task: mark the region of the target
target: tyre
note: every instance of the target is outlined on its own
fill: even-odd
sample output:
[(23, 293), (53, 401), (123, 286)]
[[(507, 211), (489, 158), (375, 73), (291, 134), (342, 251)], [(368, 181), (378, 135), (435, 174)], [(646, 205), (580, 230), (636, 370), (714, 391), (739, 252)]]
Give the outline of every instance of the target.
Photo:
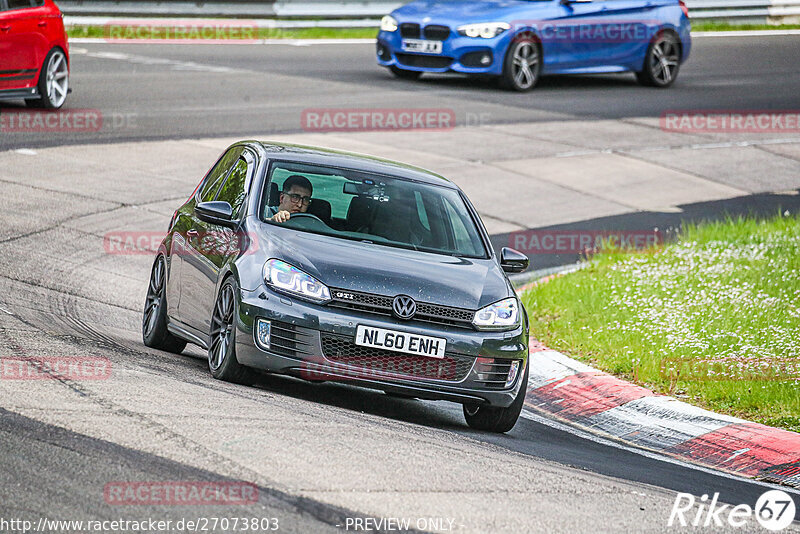
[(636, 73), (637, 80), (641, 85), (662, 88), (668, 87), (676, 80), (679, 70), (681, 49), (678, 37), (673, 32), (661, 32), (651, 43), (647, 50), (642, 71)]
[(541, 46), (531, 35), (522, 34), (513, 38), (505, 57), (503, 71), (500, 80), (502, 86), (508, 89), (523, 92), (531, 89), (539, 82), (542, 62)]
[(527, 389), (529, 362), (522, 379), (522, 385), (517, 395), (511, 405), (505, 408), (480, 405), (464, 405), (463, 410), (464, 416), (467, 423), (471, 428), (478, 430), (500, 433), (504, 433), (510, 431), (515, 425), (518, 419), (522, 409)]
[(255, 374), (251, 369), (240, 364), (236, 358), (235, 347), (236, 323), (238, 316), (238, 303), (239, 285), (231, 275), (222, 285), (217, 296), (212, 317), (208, 354), (208, 361), (209, 369), (213, 377), (220, 380), (242, 384), (248, 384), (252, 382)]
[(415, 80), (419, 78), (423, 73), (419, 71), (414, 71), (403, 69), (393, 65), (394, 66), (389, 67), (390, 71), (397, 77), (401, 79), (410, 80)]
[(143, 315), (142, 326), (143, 341), (146, 346), (175, 353), (181, 353), (186, 346), (187, 342), (171, 334), (167, 329), (166, 314), (167, 310), (166, 299), (166, 261), (164, 256), (159, 254), (154, 263), (151, 273)]
[(30, 99), (26, 100), (26, 104), (32, 107), (48, 109), (58, 109), (62, 107), (66, 99), (69, 89), (69, 67), (65, 53), (59, 48), (54, 48), (48, 54), (44, 60), (37, 85), (40, 97), (36, 99)]

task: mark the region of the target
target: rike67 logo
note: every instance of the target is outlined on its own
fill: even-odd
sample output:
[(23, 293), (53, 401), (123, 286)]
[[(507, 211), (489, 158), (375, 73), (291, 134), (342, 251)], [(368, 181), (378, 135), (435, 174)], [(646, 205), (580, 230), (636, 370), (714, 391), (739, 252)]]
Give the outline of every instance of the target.
[(792, 523), (795, 517), (796, 509), (795, 503), (791, 495), (781, 490), (769, 490), (760, 496), (753, 507), (747, 504), (732, 505), (719, 503), (719, 493), (714, 493), (710, 500), (706, 493), (698, 499), (693, 495), (688, 493), (678, 493), (668, 520), (668, 526), (717, 528), (726, 526), (740, 528), (744, 531), (751, 532), (756, 527), (755, 522), (765, 529), (772, 531), (779, 531), (784, 529)]

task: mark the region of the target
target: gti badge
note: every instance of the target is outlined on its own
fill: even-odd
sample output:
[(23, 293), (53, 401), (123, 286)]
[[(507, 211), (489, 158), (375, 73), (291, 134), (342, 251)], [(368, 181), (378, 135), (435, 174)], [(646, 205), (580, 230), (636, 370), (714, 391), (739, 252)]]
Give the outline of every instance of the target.
[(395, 316), (401, 319), (410, 319), (416, 314), (416, 303), (412, 297), (404, 295), (397, 295), (393, 301), (393, 312)]

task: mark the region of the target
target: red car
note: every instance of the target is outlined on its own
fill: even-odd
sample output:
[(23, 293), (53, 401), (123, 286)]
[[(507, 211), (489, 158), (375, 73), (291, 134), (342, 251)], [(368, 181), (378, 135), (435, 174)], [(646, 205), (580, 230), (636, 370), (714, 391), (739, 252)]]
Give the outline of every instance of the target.
[(28, 105), (50, 109), (58, 109), (64, 104), (69, 90), (69, 55), (67, 38), (61, 12), (52, 0), (0, 0), (0, 100), (24, 99)]

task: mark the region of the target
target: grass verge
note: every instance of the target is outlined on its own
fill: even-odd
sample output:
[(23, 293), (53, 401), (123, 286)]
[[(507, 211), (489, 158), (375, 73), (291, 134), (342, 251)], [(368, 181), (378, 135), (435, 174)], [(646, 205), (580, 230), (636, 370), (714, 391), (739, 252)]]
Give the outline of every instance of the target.
[(791, 30), (800, 29), (800, 24), (771, 25), (767, 24), (732, 24), (724, 22), (692, 22), (692, 32), (728, 31), (743, 31), (766, 30)]
[(602, 252), (593, 257), (586, 269), (535, 286), (522, 296), (530, 315), (532, 335), (554, 349), (660, 393), (669, 394), (708, 409), (800, 433), (800, 216), (785, 216), (764, 220), (742, 218), (685, 227), (676, 243), (644, 253)]
[[(323, 28), (319, 27), (303, 28), (242, 28), (241, 31), (232, 30), (222, 26), (216, 34), (210, 31), (206, 34), (229, 40), (276, 39), (330, 39), (375, 38), (379, 28)], [(68, 38), (111, 38), (118, 39), (141, 35), (146, 41), (149, 37), (153, 39), (169, 37), (169, 27), (154, 27), (150, 29), (140, 30), (106, 26), (72, 26), (67, 29)], [(193, 34), (193, 29), (189, 27), (178, 40), (192, 38)], [(171, 28), (172, 35), (181, 30), (177, 25)], [(130, 40), (141, 40), (141, 38), (135, 38)], [(193, 35), (197, 36), (197, 29)]]
[[(378, 27), (336, 28), (323, 28), (319, 27), (305, 28), (244, 28), (248, 31), (244, 36), (239, 32), (232, 31), (226, 32), (223, 26), (223, 39), (227, 38), (231, 40), (242, 39), (332, 39), (375, 38)], [(754, 24), (732, 24), (717, 22), (692, 22), (692, 32), (709, 31), (775, 30), (800, 29), (800, 24), (780, 25)], [(118, 27), (97, 25), (78, 25), (67, 28), (69, 38), (107, 38), (125, 34), (125, 30)], [(152, 38), (164, 38), (163, 28), (154, 27), (150, 33), (140, 33), (143, 37), (134, 37), (133, 30), (127, 30), (133, 40), (148, 39), (148, 35)]]

